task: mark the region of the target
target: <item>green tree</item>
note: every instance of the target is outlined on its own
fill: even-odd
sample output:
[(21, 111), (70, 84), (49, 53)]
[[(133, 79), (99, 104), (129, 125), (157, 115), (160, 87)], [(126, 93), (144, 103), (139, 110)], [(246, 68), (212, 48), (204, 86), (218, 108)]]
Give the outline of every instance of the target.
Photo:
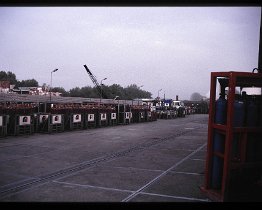
[(136, 84), (132, 84), (128, 86), (124, 89), (125, 91), (125, 95), (126, 99), (130, 99), (128, 100), (139, 98), (151, 98), (152, 94), (149, 92), (141, 90)]
[(38, 87), (39, 86), (38, 82), (34, 79), (28, 79), (26, 80), (18, 81), (16, 85), (18, 87)]
[(103, 86), (103, 90), (106, 94), (109, 97), (107, 98), (112, 98), (110, 99), (117, 97), (115, 96), (119, 96), (119, 98), (123, 99), (125, 98), (125, 94), (123, 86), (122, 88), (119, 84), (114, 84), (110, 86)]
[(81, 92), (79, 87), (76, 87), (69, 90), (69, 95), (73, 97), (81, 97)]
[(10, 84), (16, 85), (17, 83), (16, 75), (13, 73), (9, 71), (7, 73), (4, 71), (0, 71), (0, 80), (10, 81)]
[(92, 88), (91, 86), (84, 86), (86, 87), (82, 87), (81, 90), (83, 92), (82, 97), (93, 98), (98, 98), (99, 96), (99, 95), (95, 87)]
[(191, 95), (190, 100), (195, 101), (200, 101), (204, 98), (203, 97), (200, 93), (196, 92), (195, 92)]
[(63, 94), (60, 96), (69, 96), (69, 93), (62, 87), (55, 87), (51, 89), (53, 93), (54, 92), (58, 92)]

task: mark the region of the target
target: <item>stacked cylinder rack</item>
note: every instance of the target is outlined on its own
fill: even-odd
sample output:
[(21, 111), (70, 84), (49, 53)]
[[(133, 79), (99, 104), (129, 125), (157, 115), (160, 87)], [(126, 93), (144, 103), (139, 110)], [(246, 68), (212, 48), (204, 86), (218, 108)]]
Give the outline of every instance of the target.
[(98, 118), (97, 116), (97, 127), (101, 127), (108, 126), (110, 122), (111, 118), (111, 114), (113, 110), (112, 110), (110, 106), (102, 105), (98, 105), (100, 106), (97, 106), (96, 110)]
[(84, 110), (85, 108), (84, 121), (84, 126), (85, 130), (87, 128), (96, 128), (97, 116), (97, 110), (96, 106), (98, 105), (94, 104), (88, 104), (90, 105), (85, 105), (85, 106)]
[(38, 133), (53, 133), (83, 129), (98, 128), (107, 126), (124, 125), (132, 123), (149, 122), (157, 120), (156, 114), (154, 111), (150, 111), (150, 107), (146, 105), (117, 104), (114, 103), (110, 104), (92, 103), (47, 103), (39, 102), (41, 103), (27, 102), (7, 102), (0, 104), (0, 136), (2, 137), (10, 135), (18, 135)]
[[(209, 115), (208, 136), (205, 181), (202, 191), (214, 201), (245, 201), (242, 199), (253, 199), (257, 197), (261, 199), (262, 193), (262, 188), (261, 184), (262, 178), (262, 98), (261, 93), (254, 95), (253, 93), (248, 95), (244, 90), (248, 88), (256, 88), (261, 90), (262, 84), (262, 73), (234, 72), (211, 72), (210, 104)], [(217, 100), (216, 93), (220, 87), (220, 95)], [(250, 198), (251, 192), (257, 193)], [(217, 81), (220, 85), (217, 89)]]
[(3, 109), (3, 105), (0, 105), (0, 137), (3, 137), (7, 135), (7, 115), (5, 115)]
[(119, 104), (116, 106), (117, 110), (117, 116), (118, 124), (124, 124), (122, 125), (129, 124), (130, 124), (132, 120), (132, 116), (133, 118), (131, 111), (131, 106), (129, 105), (123, 104), (119, 105)]
[(9, 135), (16, 135), (31, 134), (34, 132), (35, 116), (34, 114), (36, 111), (37, 106), (35, 104), (31, 103), (23, 103), (19, 104), (15, 103), (8, 103), (1, 106), (3, 115), (2, 116), (2, 123), (6, 128), (6, 134)]
[(144, 105), (133, 105), (131, 111), (132, 121), (130, 121), (136, 123), (145, 122), (149, 122), (156, 121), (157, 119), (157, 113), (150, 108), (150, 106)]

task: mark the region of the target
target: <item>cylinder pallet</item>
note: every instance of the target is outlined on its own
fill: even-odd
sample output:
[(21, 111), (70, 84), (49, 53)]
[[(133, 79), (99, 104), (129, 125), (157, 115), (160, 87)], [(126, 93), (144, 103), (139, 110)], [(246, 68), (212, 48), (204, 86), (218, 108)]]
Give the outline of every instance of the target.
[[(262, 150), (262, 95), (256, 97), (261, 99), (256, 102), (259, 107), (252, 115), (252, 124), (247, 123), (252, 109), (248, 104), (248, 100), (244, 98), (245, 95), (242, 91), (242, 96), (236, 93), (236, 88), (255, 87), (262, 87), (262, 73), (234, 72), (211, 72), (210, 102), (208, 132), (207, 152), (205, 178), (204, 186), (201, 187), (202, 192), (208, 196), (211, 200), (218, 201), (244, 201), (244, 199), (251, 200), (256, 197), (258, 202), (262, 198), (262, 186), (258, 183), (262, 181), (262, 160), (261, 156)], [(221, 97), (216, 101), (217, 80), (220, 83)], [(227, 94), (227, 99), (224, 98)]]
[(50, 121), (51, 115), (47, 113), (40, 113), (37, 115), (36, 128), (36, 132), (45, 133), (49, 133), (51, 132), (50, 127), (51, 119)]
[(64, 130), (64, 115), (62, 114), (51, 114), (50, 119), (50, 132), (63, 132)]
[(145, 113), (145, 117), (147, 122), (151, 122), (153, 120), (152, 117), (152, 112), (150, 111), (146, 111)]
[(64, 118), (64, 124), (65, 130), (72, 130), (81, 129), (83, 128), (83, 124), (84, 118), (82, 114), (80, 113), (67, 113)]
[(175, 119), (176, 117), (176, 111), (174, 110), (170, 110), (171, 119)]
[[(12, 134), (17, 135), (29, 135), (33, 133), (34, 132), (33, 115), (17, 115), (15, 116), (14, 133)], [(11, 124), (10, 126), (12, 126)]]
[(0, 115), (0, 137), (3, 137), (7, 135), (7, 120), (8, 116), (6, 115)]
[(133, 121), (131, 122), (138, 123), (143, 122), (145, 117), (145, 116), (144, 112), (142, 112), (139, 110), (133, 110), (132, 114), (133, 116)]
[(97, 119), (97, 114), (95, 113), (93, 113), (89, 112), (91, 113), (86, 113), (85, 116), (84, 122), (85, 122), (84, 124), (84, 128), (95, 128), (96, 126), (96, 121), (97, 123), (96, 117)]
[(123, 124), (124, 125), (132, 123), (131, 122), (130, 114), (131, 115), (130, 113), (132, 112), (121, 112), (120, 111), (119, 116), (118, 124)]
[(132, 117), (131, 107), (128, 105), (122, 104), (124, 105), (119, 106), (119, 103), (117, 107), (116, 106), (117, 114), (117, 120), (118, 124), (127, 125), (125, 124), (130, 124), (133, 116)]
[(109, 125), (108, 124), (108, 116), (109, 118), (108, 113), (104, 112), (102, 113), (98, 113), (97, 123), (97, 127), (101, 127)]
[(109, 113), (108, 121), (108, 125), (112, 126), (117, 125), (117, 113), (116, 112), (113, 112)]
[(158, 117), (157, 118), (157, 113), (158, 112), (154, 111), (152, 112), (151, 113), (151, 117), (152, 121), (157, 121)]

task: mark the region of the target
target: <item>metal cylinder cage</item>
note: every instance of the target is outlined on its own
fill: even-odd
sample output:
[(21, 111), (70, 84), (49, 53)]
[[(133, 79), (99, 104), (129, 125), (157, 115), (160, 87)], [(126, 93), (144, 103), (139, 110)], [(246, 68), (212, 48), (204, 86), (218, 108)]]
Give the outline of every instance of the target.
[(49, 133), (83, 129), (96, 128), (107, 126), (114, 126), (120, 124), (130, 124), (132, 117), (137, 109), (142, 114), (139, 120), (131, 122), (149, 122), (155, 120), (157, 120), (151, 112), (148, 106), (142, 105), (133, 106), (131, 105), (124, 105), (92, 104), (54, 103), (46, 103), (43, 107), (43, 103), (37, 103), (23, 102), (19, 103), (9, 102), (0, 103), (0, 136), (2, 137), (10, 135), (20, 135), (38, 133)]
[(26, 101), (6, 101), (0, 102), (0, 137), (11, 135), (18, 135), (38, 133), (50, 133), (84, 129), (96, 128), (108, 126), (125, 125), (132, 123), (152, 122), (158, 119), (173, 119), (179, 117), (185, 117), (186, 114), (191, 114), (196, 113), (192, 110), (182, 110), (182, 114), (180, 114), (180, 110), (171, 107), (158, 107), (158, 109), (154, 109), (148, 104), (112, 103), (105, 104), (96, 102), (67, 103), (65, 102), (61, 103), (57, 102), (56, 103), (46, 102), (31, 102), (24, 100)]

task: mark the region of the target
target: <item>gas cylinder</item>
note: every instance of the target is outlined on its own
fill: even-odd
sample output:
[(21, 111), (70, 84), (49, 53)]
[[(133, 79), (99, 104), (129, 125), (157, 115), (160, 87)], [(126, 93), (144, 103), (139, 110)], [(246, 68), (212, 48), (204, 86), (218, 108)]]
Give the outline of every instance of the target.
[[(222, 177), (223, 165), (223, 159), (215, 155), (214, 154), (213, 161), (211, 184), (212, 188), (217, 189), (221, 188)], [(222, 124), (222, 125), (226, 124), (227, 106), (227, 101), (224, 94), (221, 94), (215, 105), (215, 123), (218, 124)], [(225, 139), (225, 135), (219, 133), (215, 131), (214, 133), (213, 146), (213, 151), (223, 153), (224, 151)]]
[(233, 123), (233, 127), (240, 127), (244, 126), (245, 109), (244, 102), (239, 100), (235, 100), (234, 105), (234, 112)]
[[(250, 127), (254, 127), (257, 126), (258, 118), (258, 107), (256, 103), (255, 104), (255, 99), (253, 96), (252, 100), (247, 101), (246, 118), (246, 126)], [(248, 134), (247, 144), (246, 149), (246, 160), (249, 161), (255, 161), (256, 157), (256, 147), (257, 141), (255, 136), (251, 134)]]
[(226, 100), (224, 95), (220, 95), (219, 99), (216, 101), (215, 116), (215, 123), (218, 124), (222, 124), (222, 125), (226, 124), (227, 107), (227, 100)]
[[(241, 98), (236, 96), (236, 100), (234, 102), (234, 108), (233, 123), (233, 127), (242, 127), (244, 126), (245, 112), (245, 106), (244, 102), (239, 99)], [(239, 160), (240, 153), (239, 146), (240, 145), (239, 138), (239, 133), (235, 133), (233, 137), (232, 148), (232, 154), (233, 160)]]
[[(260, 133), (258, 137), (259, 139), (259, 141), (257, 141), (256, 150), (256, 160), (258, 161), (262, 161), (262, 143), (261, 138), (262, 140), (262, 134)], [(260, 95), (259, 98), (260, 98), (259, 101), (259, 121), (258, 126), (261, 127), (262, 127), (262, 95)]]
[(252, 100), (248, 101), (247, 102), (246, 119), (246, 125), (249, 127), (253, 127), (257, 126), (258, 122), (258, 107), (256, 103), (255, 104), (255, 99), (253, 96)]

